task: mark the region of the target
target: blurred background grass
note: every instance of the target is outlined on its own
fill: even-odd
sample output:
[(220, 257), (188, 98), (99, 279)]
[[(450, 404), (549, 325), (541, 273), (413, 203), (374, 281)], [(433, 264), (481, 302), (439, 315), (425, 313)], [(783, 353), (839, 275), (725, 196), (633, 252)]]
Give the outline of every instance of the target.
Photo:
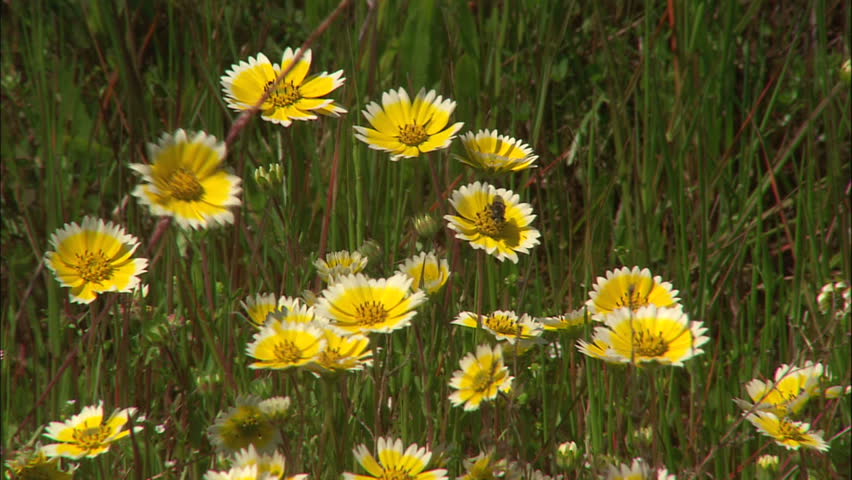
[[(848, 1), (567, 2), (555, 0), (353, 2), (313, 47), (313, 72), (344, 70), (347, 84), (332, 95), (351, 113), (283, 128), (254, 119), (229, 152), (229, 163), (244, 180), (243, 203), (236, 226), (200, 233), (169, 232), (156, 263), (143, 278), (151, 290), (144, 303), (120, 303), (47, 394), (44, 404), (32, 409), (104, 303), (75, 306), (40, 263), (52, 231), (89, 213), (120, 222), (141, 239), (148, 239), (156, 222), (127, 195), (136, 182), (126, 165), (145, 160), (145, 144), (174, 129), (204, 130), (223, 139), (235, 117), (223, 102), (218, 79), (232, 64), (262, 51), (275, 62), (286, 47), (298, 47), (338, 3), (327, 0), (261, 3), (91, 0), (2, 3), (2, 316), (3, 454), (5, 458), (45, 424), (104, 398), (109, 407), (138, 406), (151, 425), (138, 437), (141, 455), (126, 445), (82, 468), (79, 479), (122, 471), (121, 478), (198, 478), (216, 461), (203, 430), (240, 393), (300, 396), (299, 408), (287, 437), (288, 464), (321, 479), (354, 469), (351, 447), (386, 433), (433, 446), (457, 473), (459, 457), (494, 444), (502, 454), (554, 473), (553, 451), (558, 443), (574, 439), (590, 456), (644, 457), (677, 472), (722, 478), (753, 474), (755, 451), (775, 451), (749, 425), (737, 427), (739, 412), (732, 401), (750, 378), (771, 376), (778, 364), (810, 360), (826, 362), (838, 383), (850, 384), (850, 324), (819, 313), (815, 299), (820, 286), (832, 280), (850, 280), (850, 96), (837, 71), (851, 49)], [(626, 373), (580, 357), (570, 339), (559, 339), (565, 355), (553, 360), (543, 351), (522, 360), (518, 387), (510, 400), (471, 414), (449, 408), (446, 383), (461, 356), (475, 347), (474, 336), (448, 324), (460, 310), (505, 308), (541, 316), (581, 307), (595, 277), (616, 266), (646, 266), (678, 288), (687, 313), (710, 329), (711, 343), (686, 369)], [(240, 319), (239, 300), (263, 290), (292, 296), (318, 287), (311, 264), (324, 250), (355, 249), (369, 239), (382, 247), (367, 271), (373, 276), (388, 276), (398, 262), (420, 248), (448, 251), (454, 275), (442, 297), (421, 311), (417, 327), (373, 341), (385, 349), (366, 374), (325, 382), (300, 373), (251, 373), (242, 352), (252, 333)], [(444, 152), (396, 164), (352, 138), (352, 125), (365, 124), (361, 109), (388, 89), (403, 86), (412, 94), (424, 86), (458, 102), (453, 120), (466, 122), (462, 132), (490, 128), (527, 141), (539, 156), (538, 169), (507, 179), (505, 185), (533, 205), (543, 242), (516, 265), (486, 261), (486, 276), (478, 275), (474, 252), (444, 231), (432, 238), (418, 238), (411, 218), (428, 213), (440, 221), (451, 190), (478, 177)], [(848, 430), (833, 441), (831, 452), (789, 464), (837, 478), (850, 471)], [(831, 437), (850, 424), (849, 397), (824, 411), (814, 423)], [(263, 188), (251, 179), (255, 167), (281, 163), (287, 179), (275, 188)], [(655, 441), (645, 445), (632, 438), (635, 430), (652, 425)]]

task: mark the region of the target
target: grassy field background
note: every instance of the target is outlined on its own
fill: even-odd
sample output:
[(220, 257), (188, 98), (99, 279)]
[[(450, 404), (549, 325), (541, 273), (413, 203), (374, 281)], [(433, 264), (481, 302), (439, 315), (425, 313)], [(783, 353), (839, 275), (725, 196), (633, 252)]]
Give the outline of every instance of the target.
[[(228, 164), (243, 180), (243, 203), (234, 226), (188, 233), (173, 225), (155, 252), (146, 252), (157, 221), (128, 194), (138, 182), (127, 164), (145, 162), (146, 144), (176, 129), (203, 130), (224, 140), (236, 115), (226, 107), (218, 80), (231, 65), (261, 52), (277, 62), (285, 47), (299, 47), (339, 2), (38, 1), (2, 3), (2, 436), (3, 460), (40, 433), (39, 428), (103, 399), (108, 409), (135, 406), (147, 416), (143, 431), (94, 460), (83, 461), (75, 478), (199, 478), (218, 461), (204, 431), (240, 394), (289, 395), (297, 406), (284, 433), (288, 470), (320, 479), (358, 470), (351, 448), (386, 434), (429, 446), (453, 476), (461, 474), (461, 459), (493, 446), (500, 455), (567, 478), (593, 478), (603, 462), (641, 457), (684, 478), (756, 478), (756, 457), (769, 452), (781, 458), (780, 478), (849, 478), (851, 400), (816, 400), (812, 422), (832, 442), (827, 454), (785, 451), (744, 422), (732, 398), (743, 398), (748, 379), (771, 377), (778, 365), (809, 360), (826, 364), (836, 384), (850, 385), (850, 317), (835, 318), (818, 310), (815, 296), (826, 282), (851, 279), (852, 267), (850, 200), (850, 94), (838, 71), (850, 52), (849, 2), (841, 0), (802, 2), (722, 1), (567, 2), (555, 0), (352, 2), (313, 45), (313, 72), (344, 70), (345, 86), (330, 95), (349, 110), (348, 115), (282, 127), (254, 118), (229, 150)], [(460, 358), (485, 338), (450, 324), (459, 311), (508, 309), (539, 316), (581, 308), (596, 277), (622, 265), (647, 267), (675, 286), (691, 319), (703, 321), (711, 340), (685, 368), (625, 369), (582, 356), (568, 337), (547, 336), (563, 353), (552, 359), (545, 347), (512, 363), (517, 386), (508, 398), (471, 413), (449, 406), (447, 383)], [(444, 291), (420, 310), (412, 328), (374, 338), (375, 365), (363, 372), (322, 380), (303, 372), (251, 371), (244, 350), (253, 333), (241, 316), (240, 300), (263, 291), (295, 296), (322, 288), (311, 262), (328, 251), (358, 248), (369, 240), (379, 247), (366, 272), (375, 277), (389, 276), (401, 260), (421, 249), (446, 252), (453, 274)], [(479, 175), (449, 156), (462, 146), (395, 163), (353, 138), (353, 125), (365, 125), (364, 104), (401, 85), (413, 94), (423, 86), (458, 102), (452, 121), (465, 122), (462, 133), (491, 127), (528, 143), (540, 157), (536, 169), (506, 178), (505, 184), (533, 206), (542, 242), (516, 264), (481, 258), (443, 225), (450, 193)], [(41, 261), (53, 230), (90, 214), (118, 221), (141, 240), (151, 265), (142, 280), (151, 287), (143, 300), (123, 296), (107, 313), (104, 297), (88, 306), (74, 305)], [(556, 446), (574, 440), (592, 467), (558, 468)], [(253, 181), (256, 167), (281, 164), (285, 182), (270, 188)], [(434, 237), (418, 237), (412, 219), (427, 213), (443, 226)], [(95, 317), (106, 319), (83, 341)], [(650, 426), (650, 441), (635, 433)]]

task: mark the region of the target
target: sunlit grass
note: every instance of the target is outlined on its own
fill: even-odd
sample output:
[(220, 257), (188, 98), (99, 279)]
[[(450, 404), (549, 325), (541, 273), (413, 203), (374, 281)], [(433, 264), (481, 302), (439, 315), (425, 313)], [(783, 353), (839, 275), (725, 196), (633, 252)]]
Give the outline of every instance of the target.
[[(2, 355), (3, 461), (10, 461), (30, 443), (52, 443), (43, 429), (103, 400), (106, 411), (135, 407), (145, 418), (130, 418), (139, 427), (96, 458), (79, 460), (75, 478), (190, 478), (235, 467), (208, 434), (221, 412), (229, 412), (245, 398), (289, 397), (289, 408), (273, 424), (288, 476), (303, 472), (318, 480), (364, 470), (358, 457), (416, 444), (432, 454), (420, 470), (447, 470), (452, 479), (487, 461), (527, 479), (535, 472), (590, 479), (619, 468), (664, 468), (679, 478), (756, 478), (762, 454), (779, 456), (777, 476), (841, 476), (849, 471), (851, 396), (824, 387), (850, 385), (850, 317), (841, 293), (817, 299), (823, 285), (849, 280), (852, 272), (850, 196), (850, 95), (838, 71), (849, 54), (844, 1), (815, 2), (807, 9), (725, 1), (566, 4), (557, 0), (353, 2), (312, 43), (311, 72), (342, 72), (347, 81), (330, 95), (349, 113), (281, 126), (255, 118), (229, 139), (238, 112), (229, 109), (220, 80), (233, 65), (262, 51), (272, 60), (300, 47), (339, 3), (327, 0), (266, 5), (262, 11), (232, 2), (128, 4), (98, 0), (91, 2), (13, 2), (2, 6)], [(581, 328), (543, 331), (535, 340), (500, 343), (512, 388), (480, 402), (476, 411), (453, 407), (451, 379), (466, 356), (497, 341), (487, 327), (469, 328), (451, 323), (463, 312), (484, 316), (501, 310), (527, 316), (540, 331), (542, 318), (580, 314), (605, 271), (644, 266), (671, 284), (689, 321), (703, 322), (708, 340), (680, 366), (606, 363), (607, 351), (588, 357), (576, 348), (606, 324), (591, 312)], [(334, 291), (316, 268), (343, 250), (356, 254), (364, 280), (400, 278), (420, 252), (434, 252), (435, 287), (400, 328), (368, 334), (372, 361), (359, 370), (329, 373), (316, 368), (252, 369), (246, 350), (259, 334), (241, 303), (260, 294), (297, 298), (327, 310)], [(228, 139), (224, 167), (241, 180), (240, 206), (230, 203), (233, 221), (209, 230), (181, 229), (179, 222), (159, 219), (132, 194), (141, 182), (129, 165), (151, 163), (148, 145), (179, 129)], [(459, 140), (398, 161), (358, 140), (356, 127), (374, 125), (364, 111), (401, 86), (413, 96), (423, 88), (456, 103), (447, 125), (464, 122), (459, 133), (495, 130), (527, 146), (535, 168), (509, 173), (481, 171), (457, 159), (469, 154)], [(44, 261), (52, 232), (87, 215), (115, 222), (141, 242), (136, 255), (149, 260), (142, 289), (129, 293), (103, 292), (89, 305), (73, 304)], [(826, 374), (797, 408), (792, 420), (823, 432), (829, 451), (788, 450), (747, 422), (742, 403), (783, 402), (750, 397), (749, 382), (771, 380), (781, 365), (820, 364)], [(517, 195), (517, 201), (486, 199), (475, 213), (482, 229), (502, 229), (517, 202), (530, 207), (539, 242), (506, 263), (458, 238), (443, 216), (458, 215), (453, 192), (477, 181)], [(568, 440), (578, 446), (572, 461), (556, 452)]]

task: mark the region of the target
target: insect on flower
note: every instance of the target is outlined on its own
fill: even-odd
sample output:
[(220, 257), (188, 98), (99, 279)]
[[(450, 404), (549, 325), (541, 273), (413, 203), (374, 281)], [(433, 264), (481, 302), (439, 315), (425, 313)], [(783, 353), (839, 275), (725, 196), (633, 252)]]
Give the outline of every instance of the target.
[(489, 207), (492, 217), (496, 222), (500, 223), (504, 223), (506, 220), (505, 216), (506, 210), (506, 205), (504, 200), (501, 195), (496, 195), (493, 200)]

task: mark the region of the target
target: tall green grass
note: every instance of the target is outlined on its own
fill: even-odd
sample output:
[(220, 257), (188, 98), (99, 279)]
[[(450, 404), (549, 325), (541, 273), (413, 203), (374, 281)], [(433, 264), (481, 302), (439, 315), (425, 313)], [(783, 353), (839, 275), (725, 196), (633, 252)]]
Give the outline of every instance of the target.
[[(103, 398), (109, 408), (135, 406), (147, 415), (144, 431), (79, 469), (77, 478), (199, 478), (218, 461), (204, 431), (239, 394), (288, 395), (299, 405), (285, 435), (289, 471), (329, 479), (357, 469), (351, 448), (386, 434), (431, 446), (453, 475), (461, 473), (461, 459), (493, 445), (500, 455), (576, 479), (592, 475), (581, 467), (562, 472), (554, 462), (556, 445), (574, 439), (597, 469), (604, 460), (643, 457), (686, 478), (752, 478), (757, 454), (779, 454), (785, 476), (840, 478), (850, 470), (850, 398), (829, 402), (813, 423), (832, 439), (827, 455), (791, 454), (758, 435), (732, 401), (752, 377), (770, 377), (779, 364), (811, 360), (826, 363), (837, 384), (850, 385), (850, 316), (837, 321), (817, 310), (816, 293), (829, 280), (850, 280), (850, 95), (836, 73), (850, 50), (848, 2), (822, 0), (794, 6), (727, 0), (719, 2), (406, 1), (356, 2), (313, 44), (314, 72), (344, 69), (347, 83), (333, 95), (350, 113), (284, 128), (254, 119), (228, 152), (228, 163), (244, 181), (243, 203), (235, 226), (189, 233), (172, 227), (154, 251), (148, 251), (150, 294), (140, 303), (97, 301), (87, 308), (72, 303), (41, 262), (52, 231), (87, 214), (113, 219), (144, 240), (157, 223), (129, 194), (136, 182), (126, 165), (145, 160), (145, 144), (174, 129), (203, 130), (224, 139), (236, 116), (225, 107), (218, 80), (229, 66), (261, 51), (275, 61), (286, 47), (298, 47), (338, 4), (330, 0), (249, 6), (236, 2), (34, 2), (2, 5), (2, 387), (4, 461), (45, 426)], [(616, 369), (578, 353), (572, 339), (552, 336), (564, 353), (558, 359), (538, 350), (511, 364), (518, 382), (511, 396), (470, 414), (449, 406), (447, 383), (461, 358), (486, 337), (449, 324), (459, 311), (508, 309), (542, 316), (581, 307), (596, 277), (620, 265), (643, 265), (674, 284), (690, 317), (704, 322), (712, 341), (684, 369)], [(374, 339), (375, 365), (364, 373), (326, 380), (299, 372), (252, 372), (243, 351), (252, 333), (241, 317), (240, 300), (263, 290), (292, 296), (321, 288), (311, 262), (329, 250), (356, 249), (369, 240), (382, 247), (367, 269), (370, 276), (389, 276), (401, 260), (421, 249), (446, 251), (454, 275), (444, 291), (419, 312), (411, 328)], [(434, 237), (418, 237), (412, 219), (425, 214), (443, 223), (452, 190), (480, 177), (443, 151), (396, 163), (352, 138), (352, 125), (365, 125), (362, 108), (398, 86), (433, 89), (458, 103), (452, 120), (466, 122), (462, 132), (490, 127), (528, 142), (540, 156), (537, 169), (499, 180), (533, 205), (543, 242), (516, 265), (483, 258), (444, 228)], [(283, 184), (265, 188), (253, 181), (254, 168), (278, 163), (286, 174)], [(652, 428), (651, 441), (634, 437), (643, 426)]]

